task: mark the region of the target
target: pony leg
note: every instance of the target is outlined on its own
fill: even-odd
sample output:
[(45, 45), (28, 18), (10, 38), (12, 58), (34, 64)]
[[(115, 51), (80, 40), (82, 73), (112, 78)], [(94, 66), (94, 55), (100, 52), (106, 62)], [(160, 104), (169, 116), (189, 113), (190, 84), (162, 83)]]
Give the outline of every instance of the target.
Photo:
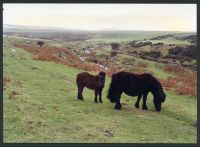
[(144, 110), (148, 110), (148, 108), (146, 104), (147, 96), (147, 94), (144, 94), (143, 97), (143, 102), (142, 109)]
[(102, 97), (101, 99), (102, 93), (102, 88), (99, 92), (99, 100), (102, 104)]
[(116, 109), (118, 110), (121, 109), (122, 105), (121, 107), (120, 99), (116, 100), (115, 110)]
[(121, 110), (122, 105), (121, 107), (120, 98), (122, 93), (119, 93), (116, 97), (116, 102), (115, 109), (119, 110), (120, 108)]
[(98, 96), (98, 92), (99, 91), (95, 90), (95, 95), (94, 102), (97, 103), (98, 103), (97, 96)]
[(138, 108), (139, 108), (139, 103), (141, 99), (142, 95), (138, 95), (137, 102), (136, 100), (135, 107)]
[(77, 98), (81, 100), (83, 100), (83, 95), (82, 94), (84, 87), (85, 86), (79, 86), (78, 89), (78, 97)]

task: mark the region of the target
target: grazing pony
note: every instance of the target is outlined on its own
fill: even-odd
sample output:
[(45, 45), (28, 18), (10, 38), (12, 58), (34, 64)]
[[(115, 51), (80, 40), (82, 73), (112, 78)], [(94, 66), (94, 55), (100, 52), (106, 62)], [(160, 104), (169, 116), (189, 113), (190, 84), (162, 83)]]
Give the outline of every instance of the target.
[(142, 96), (143, 96), (143, 102), (142, 109), (147, 110), (148, 108), (146, 104), (146, 101), (148, 93), (150, 92), (152, 93), (154, 98), (153, 97), (154, 106), (156, 110), (157, 111), (161, 111), (161, 105), (165, 100), (166, 96), (164, 92), (160, 82), (154, 77), (150, 74), (149, 73), (139, 74), (134, 74), (129, 72), (125, 72), (123, 71), (112, 75), (112, 79), (108, 92), (107, 98), (110, 99), (111, 102), (116, 103), (115, 108), (115, 109), (119, 109), (121, 108), (120, 99), (121, 95), (123, 92), (130, 96), (138, 96), (138, 97), (134, 107), (139, 108), (139, 103)]
[(100, 71), (98, 75), (94, 76), (89, 74), (90, 73), (85, 72), (79, 73), (77, 76), (76, 80), (78, 88), (78, 94), (77, 98), (81, 100), (83, 100), (82, 92), (83, 92), (84, 87), (86, 87), (90, 89), (93, 89), (95, 91), (95, 95), (94, 102), (98, 103), (97, 97), (99, 94), (99, 100), (102, 104), (102, 98), (101, 98), (103, 87), (104, 89), (105, 79), (105, 74), (106, 76), (105, 72)]

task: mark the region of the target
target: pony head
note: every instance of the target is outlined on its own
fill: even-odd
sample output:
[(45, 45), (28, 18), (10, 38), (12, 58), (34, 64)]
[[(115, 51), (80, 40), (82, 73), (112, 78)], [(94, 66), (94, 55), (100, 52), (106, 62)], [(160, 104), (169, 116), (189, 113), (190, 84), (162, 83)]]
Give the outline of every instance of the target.
[(116, 85), (117, 80), (117, 76), (118, 75), (114, 74), (113, 73), (112, 78), (108, 91), (107, 97), (113, 104), (115, 102), (116, 94), (116, 89), (117, 91), (116, 87), (117, 83)]
[(98, 75), (99, 79), (99, 85), (104, 86), (105, 81), (105, 77), (106, 73), (102, 71), (101, 72), (100, 71)]
[(161, 107), (162, 103), (164, 103), (166, 98), (166, 94), (164, 92), (160, 82), (158, 81), (156, 92), (153, 92), (153, 96), (154, 96), (153, 100), (155, 109), (157, 110), (155, 111), (161, 111)]

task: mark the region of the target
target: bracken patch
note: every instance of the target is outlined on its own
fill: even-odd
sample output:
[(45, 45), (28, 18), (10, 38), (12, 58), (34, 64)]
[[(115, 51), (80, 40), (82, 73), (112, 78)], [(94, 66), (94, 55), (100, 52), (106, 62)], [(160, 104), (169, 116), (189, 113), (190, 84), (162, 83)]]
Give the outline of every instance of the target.
[(188, 69), (180, 67), (166, 67), (164, 70), (167, 72), (173, 73), (176, 76), (174, 77), (169, 77), (166, 79), (161, 79), (161, 82), (166, 89), (167, 90), (174, 90), (180, 95), (186, 95), (193, 96), (197, 96), (197, 75), (196, 71), (195, 71)]
[[(25, 49), (27, 51), (31, 53), (36, 57), (32, 58), (36, 60), (47, 61), (51, 61), (53, 62), (62, 64), (67, 65), (67, 66), (76, 68), (81, 69), (88, 71), (94, 71), (96, 72), (101, 71), (105, 71), (105, 70), (97, 65), (86, 62), (81, 61), (78, 56), (74, 52), (69, 49), (65, 48), (60, 48), (56, 47), (46, 46), (40, 48), (36, 46), (24, 45), (15, 44), (16, 47)], [(111, 66), (107, 72), (106, 70), (106, 74), (110, 77), (113, 73), (117, 71), (116, 68), (112, 67)]]

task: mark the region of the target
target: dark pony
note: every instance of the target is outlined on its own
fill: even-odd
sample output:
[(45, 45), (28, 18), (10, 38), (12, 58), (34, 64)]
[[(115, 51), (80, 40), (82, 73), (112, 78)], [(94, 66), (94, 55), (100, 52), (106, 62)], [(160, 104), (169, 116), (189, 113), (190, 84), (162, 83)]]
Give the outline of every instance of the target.
[(90, 89), (93, 89), (95, 91), (95, 95), (94, 102), (98, 103), (97, 97), (99, 94), (99, 100), (102, 104), (101, 94), (102, 96), (102, 91), (104, 87), (105, 81), (105, 74), (106, 76), (105, 72), (100, 71), (98, 75), (94, 76), (89, 74), (90, 73), (85, 72), (79, 73), (77, 76), (76, 80), (78, 88), (78, 94), (77, 98), (81, 100), (83, 100), (83, 96), (82, 94), (84, 87), (86, 87)]
[(156, 111), (161, 111), (161, 105), (165, 100), (166, 96), (164, 92), (160, 82), (154, 77), (150, 74), (149, 73), (139, 74), (134, 74), (129, 72), (125, 72), (123, 71), (112, 75), (112, 79), (108, 92), (107, 98), (110, 99), (111, 102), (116, 103), (115, 108), (115, 109), (119, 109), (121, 108), (120, 99), (121, 95), (123, 92), (130, 96), (138, 96), (138, 97), (134, 107), (139, 108), (139, 103), (142, 96), (143, 96), (143, 103), (142, 107), (145, 111), (146, 110), (148, 109), (146, 103), (147, 96), (150, 91), (153, 95), (153, 100)]

